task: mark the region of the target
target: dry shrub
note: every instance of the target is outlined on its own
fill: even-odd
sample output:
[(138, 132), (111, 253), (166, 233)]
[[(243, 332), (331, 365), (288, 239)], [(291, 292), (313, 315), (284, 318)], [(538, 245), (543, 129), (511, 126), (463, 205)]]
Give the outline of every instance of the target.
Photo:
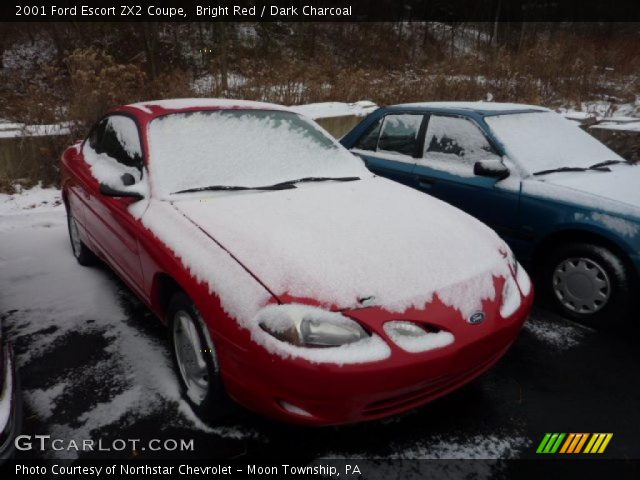
[(65, 57), (65, 61), (69, 74), (70, 91), (69, 108), (69, 117), (77, 121), (81, 127), (87, 127), (112, 106), (134, 102), (140, 100), (144, 97), (146, 89), (145, 81), (146, 77), (140, 66), (133, 64), (117, 64), (112, 57), (104, 51), (93, 48), (75, 50)]
[(178, 70), (165, 73), (162, 73), (155, 79), (151, 81), (146, 89), (148, 93), (144, 96), (144, 100), (160, 99), (167, 98), (185, 98), (194, 96), (191, 87), (191, 76), (186, 72)]

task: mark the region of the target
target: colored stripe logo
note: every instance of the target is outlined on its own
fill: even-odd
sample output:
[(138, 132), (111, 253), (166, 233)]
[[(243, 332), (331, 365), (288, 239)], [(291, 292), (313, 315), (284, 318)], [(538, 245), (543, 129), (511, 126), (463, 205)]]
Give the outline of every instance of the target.
[(613, 436), (613, 433), (546, 433), (543, 438), (538, 447), (535, 453), (542, 454), (577, 454), (581, 453), (588, 454), (603, 454)]

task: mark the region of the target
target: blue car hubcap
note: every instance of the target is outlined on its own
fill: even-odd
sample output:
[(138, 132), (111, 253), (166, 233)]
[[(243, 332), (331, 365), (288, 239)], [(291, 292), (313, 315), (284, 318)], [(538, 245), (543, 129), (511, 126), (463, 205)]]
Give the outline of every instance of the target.
[(609, 277), (604, 269), (596, 262), (588, 258), (578, 257), (565, 259), (557, 266), (553, 274), (553, 287), (555, 295), (564, 307), (573, 312), (583, 314), (594, 314), (603, 308), (610, 298), (611, 288)]

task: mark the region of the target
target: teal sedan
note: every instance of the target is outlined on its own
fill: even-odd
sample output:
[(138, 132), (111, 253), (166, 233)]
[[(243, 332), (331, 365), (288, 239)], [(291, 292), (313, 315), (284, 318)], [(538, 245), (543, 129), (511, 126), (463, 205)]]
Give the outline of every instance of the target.
[(640, 291), (640, 166), (628, 162), (570, 121), (550, 110), (538, 106), (477, 102), (433, 102), (396, 105), (376, 110), (344, 137), (340, 143), (362, 158), (373, 173), (396, 180), (452, 204), (489, 225), (507, 241), (518, 258), (534, 275), (540, 296), (562, 314), (591, 326), (605, 326), (629, 315), (633, 299)]

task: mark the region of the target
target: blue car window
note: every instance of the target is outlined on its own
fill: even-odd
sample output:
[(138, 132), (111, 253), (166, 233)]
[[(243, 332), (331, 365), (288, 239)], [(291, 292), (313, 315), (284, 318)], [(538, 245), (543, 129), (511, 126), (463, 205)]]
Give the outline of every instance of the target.
[(426, 164), (435, 165), (440, 164), (444, 167), (451, 167), (473, 171), (474, 163), (481, 160), (496, 159), (501, 159), (486, 138), (482, 131), (472, 122), (464, 118), (436, 115), (432, 115), (429, 120), (424, 145), (424, 157)]
[(415, 154), (421, 124), (424, 116), (416, 114), (392, 114), (386, 116), (383, 121), (381, 134), (378, 143), (378, 151), (383, 151), (397, 153), (410, 156)]
[(366, 132), (354, 146), (354, 148), (362, 150), (366, 150), (375, 151), (377, 147), (378, 141), (379, 136), (382, 123), (382, 117), (370, 125)]

